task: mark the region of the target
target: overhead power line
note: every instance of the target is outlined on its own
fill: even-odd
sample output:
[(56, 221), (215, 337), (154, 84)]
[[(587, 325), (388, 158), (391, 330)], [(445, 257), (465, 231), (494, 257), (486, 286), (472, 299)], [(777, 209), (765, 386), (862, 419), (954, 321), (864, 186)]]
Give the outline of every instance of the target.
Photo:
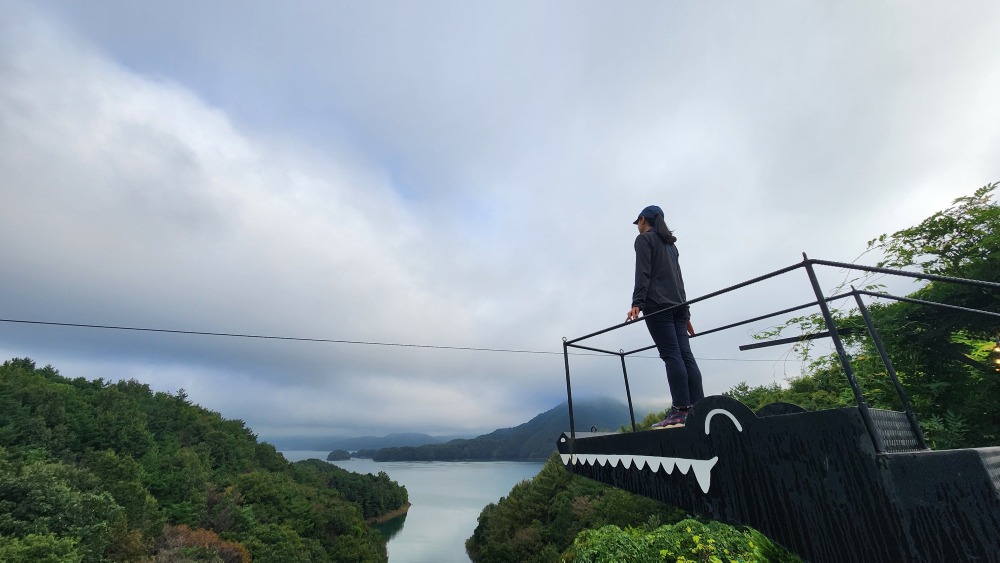
[[(9, 323), (63, 327), (145, 332), (190, 335), (288, 341), (358, 345), (466, 351), (548, 355), (562, 355), (562, 352), (533, 350), (422, 344), (354, 340), (266, 335), (185, 330), (120, 326), (17, 319), (0, 319), (0, 322)], [(748, 361), (771, 362), (792, 361), (787, 359), (772, 360), (762, 359), (713, 358), (696, 358), (708, 361)], [(578, 352), (570, 352), (571, 355), (586, 356), (604, 356), (605, 354)], [(658, 359), (658, 356), (637, 356), (630, 357)]]

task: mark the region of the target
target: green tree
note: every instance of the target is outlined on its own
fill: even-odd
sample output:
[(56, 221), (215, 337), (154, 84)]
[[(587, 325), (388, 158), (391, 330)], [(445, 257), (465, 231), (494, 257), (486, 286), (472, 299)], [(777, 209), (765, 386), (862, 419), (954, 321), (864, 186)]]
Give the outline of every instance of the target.
[(173, 452), (159, 456), (156, 463), (151, 465), (152, 470), (148, 477), (148, 487), (163, 508), (170, 522), (196, 526), (207, 508), (207, 498), (210, 488), (211, 472), (205, 459), (191, 448), (182, 448)]
[[(72, 540), (74, 550), (87, 561), (100, 560), (111, 541), (110, 524), (122, 517), (123, 511), (108, 493), (99, 490), (93, 475), (84, 470), (55, 461), (41, 460), (20, 461), (16, 459), (0, 461), (0, 535), (28, 540), (29, 536), (54, 536), (59, 539)], [(70, 543), (57, 543), (63, 547)]]
[(166, 519), (157, 500), (142, 482), (142, 467), (134, 458), (120, 455), (112, 450), (89, 452), (83, 459), (83, 465), (96, 476), (104, 488), (123, 509), (128, 529), (138, 530), (148, 545), (161, 532)]
[(0, 535), (0, 561), (7, 563), (78, 563), (84, 560), (84, 555), (76, 548), (79, 541), (75, 538), (59, 537), (54, 534), (28, 534), (22, 538)]

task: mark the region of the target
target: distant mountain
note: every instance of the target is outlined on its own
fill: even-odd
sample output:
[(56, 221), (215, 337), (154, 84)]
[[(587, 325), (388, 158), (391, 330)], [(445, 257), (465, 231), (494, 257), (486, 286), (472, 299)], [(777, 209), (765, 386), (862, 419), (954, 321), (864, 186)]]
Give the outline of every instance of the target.
[[(444, 443), (423, 445), (415, 447), (391, 447), (381, 449), (374, 454), (374, 461), (410, 461), (501, 460), (545, 460), (556, 450), (556, 441), (560, 433), (569, 430), (568, 406), (565, 402), (516, 427), (502, 429), (471, 439), (457, 439)], [(588, 430), (594, 427), (600, 430), (615, 430), (630, 423), (627, 404), (611, 399), (594, 399), (596, 400), (574, 402), (574, 417), (577, 429)]]
[(393, 433), (382, 437), (370, 436), (347, 438), (286, 437), (273, 440), (281, 451), (295, 450), (314, 450), (323, 451), (342, 450), (355, 451), (367, 449), (374, 450), (391, 447), (414, 446), (442, 443), (457, 438), (471, 438), (471, 435), (459, 436), (443, 436), (437, 437), (421, 433)]
[(421, 433), (393, 433), (382, 437), (368, 436), (342, 439), (328, 442), (329, 447), (323, 449), (341, 449), (351, 451), (355, 451), (363, 449), (378, 449), (390, 447), (400, 447), (407, 446), (412, 447), (430, 444), (442, 443), (446, 440)]

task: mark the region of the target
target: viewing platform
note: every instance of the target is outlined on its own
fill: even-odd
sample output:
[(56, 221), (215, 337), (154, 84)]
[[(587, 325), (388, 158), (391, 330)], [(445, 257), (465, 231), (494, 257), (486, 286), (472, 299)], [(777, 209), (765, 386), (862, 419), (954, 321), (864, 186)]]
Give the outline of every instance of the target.
[[(701, 301), (801, 267), (807, 270), (818, 301), (716, 329), (704, 334), (818, 305), (829, 331), (792, 340), (831, 337), (858, 405), (812, 412), (787, 403), (772, 403), (755, 412), (741, 402), (724, 396), (709, 396), (694, 405), (683, 427), (637, 431), (624, 358), (645, 349), (612, 352), (578, 344), (582, 340), (623, 327), (626, 323), (563, 343), (571, 429), (557, 437), (557, 448), (566, 467), (572, 473), (672, 505), (694, 514), (732, 524), (752, 526), (808, 561), (1000, 561), (1000, 447), (931, 451), (861, 297), (867, 295), (948, 308), (957, 307), (859, 290), (827, 298), (822, 294), (812, 266), (819, 264), (965, 284), (997, 290), (1000, 284), (808, 259), (801, 263), (691, 301)], [(620, 356), (632, 423), (632, 432), (575, 432), (568, 348), (578, 348)], [(899, 412), (868, 407), (826, 302), (854, 296), (904, 409)], [(995, 312), (964, 310), (999, 317)]]

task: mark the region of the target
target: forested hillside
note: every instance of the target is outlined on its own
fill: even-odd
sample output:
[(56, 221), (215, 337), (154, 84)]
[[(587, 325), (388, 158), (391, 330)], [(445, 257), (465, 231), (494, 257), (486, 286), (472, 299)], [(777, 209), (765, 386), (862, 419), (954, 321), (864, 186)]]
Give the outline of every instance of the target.
[[(568, 404), (563, 403), (515, 427), (502, 429), (471, 439), (456, 439), (443, 444), (432, 444), (416, 447), (384, 448), (372, 453), (374, 461), (436, 461), (473, 460), (545, 460), (556, 450), (555, 441), (561, 433), (569, 430)], [(629, 408), (622, 402), (610, 399), (597, 399), (574, 402), (575, 419), (578, 429), (595, 427), (602, 430), (614, 430), (629, 422)]]
[(384, 474), (359, 476), (318, 460), (289, 464), (271, 445), (259, 442), (241, 420), (229, 420), (189, 402), (184, 394), (155, 393), (136, 380), (112, 382), (64, 378), (53, 367), (37, 368), (30, 359), (15, 359), (0, 365), (0, 561), (228, 561), (386, 561), (385, 542), (364, 521), (407, 504), (407, 491)]

